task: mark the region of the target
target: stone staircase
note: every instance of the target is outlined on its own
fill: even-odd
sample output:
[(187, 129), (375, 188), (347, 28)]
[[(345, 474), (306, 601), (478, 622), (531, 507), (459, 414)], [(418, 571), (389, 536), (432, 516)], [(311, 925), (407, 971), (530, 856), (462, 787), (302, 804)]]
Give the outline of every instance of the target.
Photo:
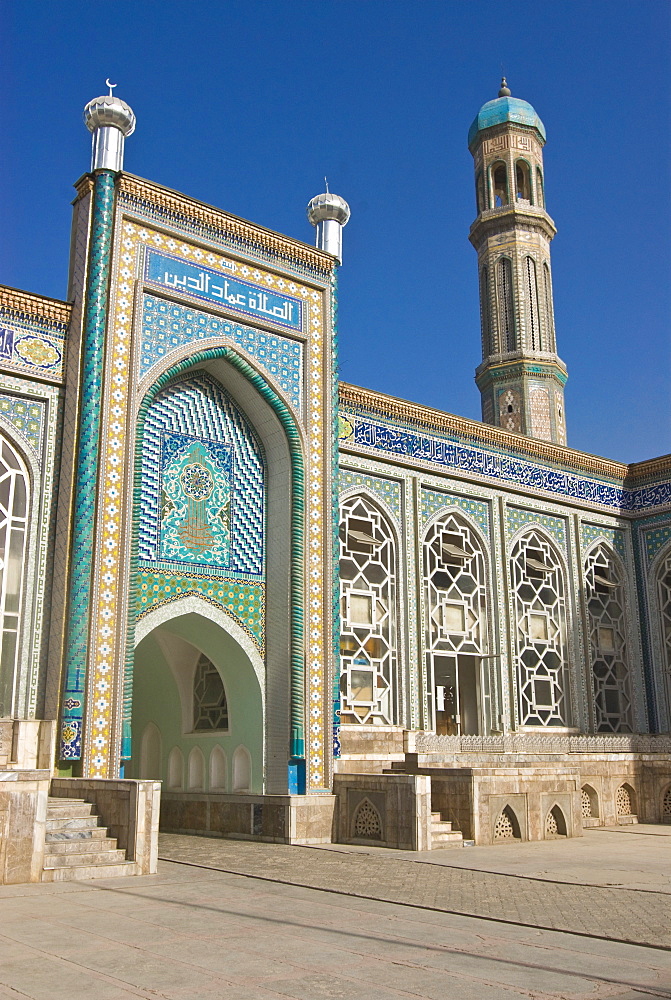
[(109, 837), (107, 829), (101, 826), (93, 805), (83, 799), (49, 797), (47, 811), (44, 866), (41, 881), (45, 882), (126, 876), (138, 874), (136, 862), (126, 860), (126, 851), (117, 848), (117, 840)]
[(452, 825), (451, 821), (444, 821), (441, 816), (440, 812), (431, 812), (431, 849), (454, 847), (464, 847), (464, 842), (463, 837), (461, 832), (452, 830)]

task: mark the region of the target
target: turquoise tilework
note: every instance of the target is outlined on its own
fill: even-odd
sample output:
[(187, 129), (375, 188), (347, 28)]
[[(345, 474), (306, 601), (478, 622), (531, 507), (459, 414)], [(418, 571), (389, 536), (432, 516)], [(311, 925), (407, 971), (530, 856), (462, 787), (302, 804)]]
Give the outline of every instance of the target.
[(41, 450), (42, 432), (44, 416), (44, 403), (4, 394), (0, 395), (0, 413), (18, 429), (39, 455)]
[(177, 347), (211, 338), (236, 343), (252, 356), (289, 398), (293, 406), (301, 412), (302, 397), (303, 345), (289, 338), (244, 326), (199, 310), (178, 304), (149, 294), (144, 294), (143, 306), (140, 370), (142, 376)]
[(671, 524), (653, 528), (642, 532), (647, 563), (649, 566), (661, 548), (671, 541)]
[(437, 513), (447, 507), (457, 507), (466, 513), (472, 520), (476, 522), (486, 536), (489, 537), (490, 531), (490, 518), (489, 505), (475, 500), (433, 490), (422, 487), (420, 500), (422, 527)]
[(604, 539), (612, 545), (624, 561), (626, 553), (624, 534), (621, 530), (600, 525), (581, 524), (581, 536), (583, 549), (587, 549), (596, 539)]
[(397, 519), (400, 520), (401, 514), (401, 488), (400, 483), (377, 477), (363, 474), (347, 469), (342, 469), (339, 474), (340, 492), (356, 487), (366, 488), (381, 498)]
[(80, 412), (72, 549), (76, 556), (73, 560), (69, 585), (69, 610), (66, 652), (66, 666), (60, 748), (60, 759), (81, 759), (85, 692), (93, 565), (93, 541), (95, 514), (104, 355), (109, 289), (109, 273), (115, 182), (115, 174), (109, 170), (96, 173), (84, 326), (84, 339), (82, 357), (82, 400)]
[(507, 507), (506, 527), (508, 538), (512, 537), (520, 528), (527, 524), (537, 524), (546, 530), (561, 546), (565, 552), (567, 547), (566, 522), (563, 518), (554, 517), (537, 511), (525, 510), (513, 507)]

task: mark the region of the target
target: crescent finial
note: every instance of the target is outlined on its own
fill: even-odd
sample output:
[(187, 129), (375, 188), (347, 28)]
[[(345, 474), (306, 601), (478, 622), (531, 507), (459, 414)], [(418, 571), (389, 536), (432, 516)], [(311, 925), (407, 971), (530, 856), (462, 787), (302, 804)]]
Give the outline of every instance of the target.
[(106, 84), (109, 88), (109, 96), (112, 97), (113, 95), (112, 91), (117, 85), (110, 82), (109, 78), (106, 79)]

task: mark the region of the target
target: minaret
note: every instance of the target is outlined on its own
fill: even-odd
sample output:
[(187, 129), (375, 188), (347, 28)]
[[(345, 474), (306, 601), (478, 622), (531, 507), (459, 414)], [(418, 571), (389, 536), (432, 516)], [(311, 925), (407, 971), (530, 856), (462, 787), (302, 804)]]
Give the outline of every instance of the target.
[(109, 89), (109, 94), (95, 98), (88, 103), (84, 110), (84, 121), (92, 136), (92, 151), (91, 172), (102, 169), (118, 172), (123, 169), (124, 138), (134, 133), (136, 122), (135, 116), (129, 105), (113, 95), (112, 91), (117, 85), (111, 84), (108, 78), (106, 82)]
[(557, 230), (546, 211), (542, 151), (546, 138), (545, 127), (530, 103), (512, 97), (504, 77), (497, 98), (484, 104), (469, 129), (468, 144), (475, 162), (477, 216), (468, 236), (478, 255), (483, 361), (476, 371), (476, 382), (481, 392), (483, 422), (562, 445), (566, 443), (563, 389), (567, 378), (566, 368), (556, 352), (549, 244)]
[(346, 201), (337, 195), (329, 192), (327, 183), (326, 192), (312, 198), (307, 207), (307, 217), (311, 224), (316, 227), (316, 246), (337, 258), (338, 262), (342, 264), (342, 230), (349, 220), (350, 216), (350, 208)]

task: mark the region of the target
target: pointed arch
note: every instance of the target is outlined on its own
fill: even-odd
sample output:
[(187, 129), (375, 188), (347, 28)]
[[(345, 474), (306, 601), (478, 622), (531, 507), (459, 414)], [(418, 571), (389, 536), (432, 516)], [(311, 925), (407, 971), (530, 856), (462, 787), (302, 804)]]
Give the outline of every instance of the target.
[(517, 674), (519, 722), (522, 726), (567, 727), (571, 722), (568, 634), (567, 574), (564, 559), (554, 542), (540, 527), (526, 526), (513, 537), (510, 549), (510, 581), (514, 620), (514, 645)]
[(667, 544), (657, 555), (649, 571), (649, 591), (653, 609), (654, 630), (658, 637), (658, 646), (660, 658), (658, 675), (661, 699), (666, 703), (666, 724), (667, 730), (671, 729), (671, 544)]
[(398, 652), (399, 648), (398, 603), (399, 551), (398, 537), (393, 523), (380, 504), (368, 491), (357, 490), (341, 497), (339, 536), (341, 633), (340, 638), (341, 723), (372, 723), (394, 725), (400, 721), (400, 679), (398, 675)]
[(585, 596), (588, 617), (594, 724), (596, 732), (633, 732), (632, 702), (624, 586), (625, 576), (624, 565), (612, 546), (602, 539), (595, 542), (587, 551), (584, 562)]
[[(303, 432), (287, 405), (268, 384), (264, 377), (230, 345), (197, 352), (163, 370), (147, 391), (138, 408), (135, 453), (135, 471), (134, 512), (141, 508), (140, 490), (144, 425), (149, 407), (160, 392), (188, 371), (196, 372), (223, 362), (269, 407), (280, 426), (288, 453), (290, 477), (286, 490), (290, 497), (290, 510), (286, 515), (286, 505), (276, 504), (279, 516), (287, 516), (290, 541), (288, 549), (289, 571), (288, 611), (290, 756), (304, 757), (305, 678), (304, 674), (305, 644), (304, 574), (305, 570), (305, 480)], [(132, 523), (131, 560), (131, 585), (129, 589), (129, 603), (127, 657), (124, 679), (123, 740), (123, 756), (130, 756), (130, 720), (131, 716), (134, 610), (137, 594), (138, 517), (134, 515)], [(278, 580), (285, 575), (280, 572), (271, 575)], [(277, 781), (282, 780), (278, 770)]]
[(494, 683), (490, 672), (482, 668), (489, 649), (490, 592), (486, 541), (477, 527), (456, 507), (447, 507), (430, 520), (422, 536), (422, 557), (424, 588), (424, 643), (427, 673), (427, 717), (436, 731), (443, 735), (481, 735), (491, 714), (490, 704)]
[(513, 282), (513, 266), (511, 258), (503, 256), (496, 262), (496, 274), (498, 326), (498, 341), (500, 350), (504, 352), (511, 352), (517, 349), (517, 340), (514, 304), (515, 300)]
[(19, 668), (25, 612), (25, 577), (31, 527), (31, 478), (28, 465), (8, 434), (0, 426), (0, 717), (16, 717), (19, 698)]

